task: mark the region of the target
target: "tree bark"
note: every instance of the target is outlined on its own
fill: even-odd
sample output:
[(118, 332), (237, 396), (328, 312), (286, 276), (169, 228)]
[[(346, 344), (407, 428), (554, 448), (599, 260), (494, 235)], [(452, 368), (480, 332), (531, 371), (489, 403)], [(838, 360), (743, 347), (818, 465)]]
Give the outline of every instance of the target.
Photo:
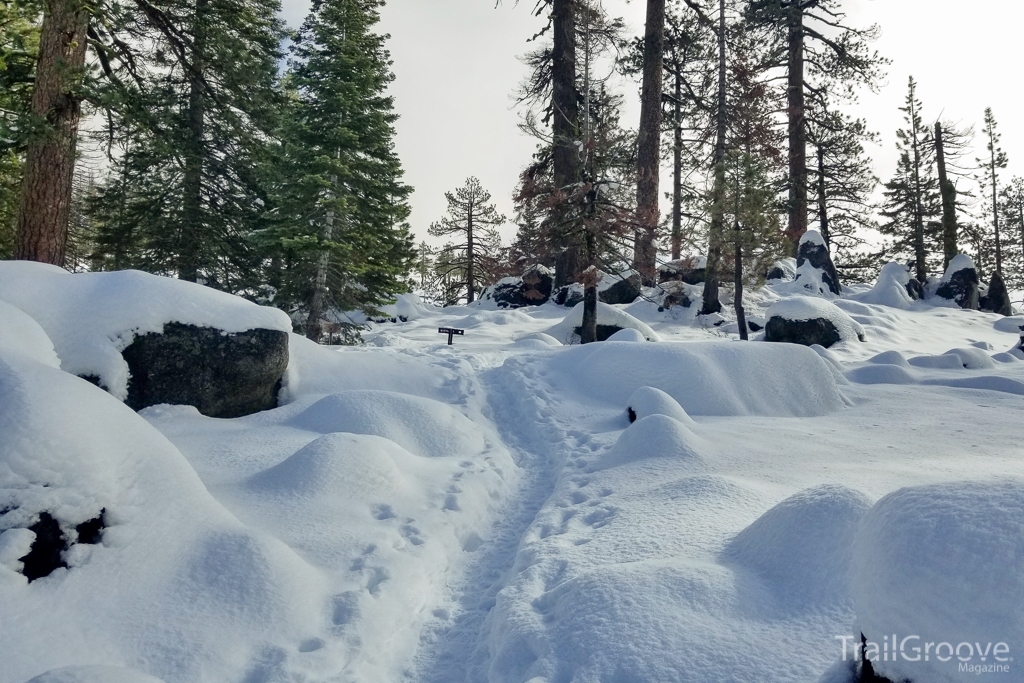
[[(553, 40), (552, 61), (552, 122), (553, 144), (553, 178), (557, 189), (568, 193), (581, 180), (581, 164), (579, 150), (576, 144), (579, 139), (579, 109), (576, 85), (576, 13), (575, 0), (553, 0), (552, 7)], [(561, 287), (574, 281), (580, 265), (582, 247), (577, 240), (571, 238), (556, 246), (556, 266), (555, 287)]]
[(943, 131), (941, 123), (937, 121), (935, 125), (935, 138), (936, 154), (943, 212), (943, 235), (944, 267), (948, 267), (949, 263), (958, 255), (958, 229), (955, 204), (956, 198), (956, 189), (948, 177), (945, 158)]
[(745, 314), (745, 310), (743, 304), (743, 273), (742, 258), (743, 254), (741, 237), (740, 232), (740, 227), (737, 223), (736, 230), (735, 248), (734, 287), (734, 306), (736, 313), (740, 338), (745, 341), (749, 339)]
[(913, 152), (914, 156), (913, 163), (914, 197), (914, 240), (916, 279), (923, 284), (927, 282), (927, 264), (924, 237), (923, 193), (921, 179), (921, 162), (920, 143), (918, 139), (917, 113), (912, 95), (910, 105), (910, 111), (911, 125), (913, 129)]
[(81, 113), (81, 95), (77, 91), (83, 76), (87, 46), (86, 36), (90, 16), (85, 3), (78, 0), (52, 0), (46, 4), (41, 31), (35, 83), (31, 104), (33, 118), (46, 124), (45, 132), (35, 137), (28, 146), (20, 194), (15, 251), (15, 258), (43, 262), (63, 267), (65, 263), (78, 132)]
[(673, 170), (673, 201), (671, 247), (673, 261), (679, 260), (681, 256), (682, 236), (682, 134), (681, 103), (682, 91), (681, 82), (682, 78), (681, 67), (677, 63), (674, 83), (675, 97), (674, 111), (675, 117), (674, 123)]
[(193, 282), (198, 281), (204, 228), (202, 205), (204, 156), (205, 152), (205, 85), (203, 81), (204, 57), (206, 43), (205, 20), (209, 0), (196, 0), (193, 22), (193, 50), (191, 68), (188, 72), (189, 90), (188, 129), (189, 139), (184, 166), (183, 183), (183, 218), (179, 240), (178, 275), (180, 279)]
[(659, 203), (660, 152), (665, 22), (665, 0), (647, 0), (647, 11), (644, 47), (643, 80), (641, 98), (641, 110), (637, 157), (637, 227), (634, 244), (634, 267), (641, 275), (646, 284), (651, 285), (656, 282), (656, 232), (660, 216)]
[(995, 139), (994, 141), (994, 135), (990, 138), (992, 141), (992, 149), (990, 153), (990, 166), (992, 197), (993, 220), (996, 255), (996, 271), (1002, 279), (1003, 274), (1002, 269), (1002, 248), (1000, 230), (998, 206), (998, 183), (996, 173)]
[(473, 211), (473, 205), (468, 206), (467, 221), (467, 303), (473, 303), (475, 298), (474, 273), (474, 256)]
[(713, 159), (714, 167), (714, 180), (705, 282), (701, 314), (708, 315), (720, 312), (722, 308), (719, 295), (719, 280), (718, 271), (721, 259), (725, 217), (725, 192), (726, 174), (725, 170), (727, 115), (727, 76), (725, 0), (719, 0), (718, 48), (719, 52), (718, 75), (718, 91), (716, 121), (716, 142)]
[[(584, 290), (583, 312), (580, 331), (581, 344), (597, 342), (597, 317), (598, 301), (597, 284), (591, 276), (586, 279)], [(589, 229), (586, 236), (586, 247), (585, 252), (588, 264), (593, 265), (596, 255), (596, 239)]]
[(827, 204), (825, 173), (824, 155), (824, 151), (822, 147), (818, 146), (817, 150), (818, 172), (818, 202), (819, 224), (821, 233), (827, 247), (831, 247), (830, 238), (830, 234)]
[(787, 90), (790, 188), (788, 226), (787, 234), (792, 243), (793, 255), (797, 255), (800, 240), (808, 226), (808, 175), (806, 155), (807, 139), (805, 109), (805, 84), (803, 8), (799, 2), (792, 2), (790, 12), (788, 34), (789, 55), (788, 62), (788, 86)]

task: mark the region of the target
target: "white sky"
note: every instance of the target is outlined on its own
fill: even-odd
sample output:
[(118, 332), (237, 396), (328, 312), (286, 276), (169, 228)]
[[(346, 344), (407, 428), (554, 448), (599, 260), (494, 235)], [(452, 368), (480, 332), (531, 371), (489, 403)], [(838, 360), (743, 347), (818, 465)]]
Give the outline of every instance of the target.
[[(517, 58), (530, 48), (525, 41), (543, 25), (541, 20), (530, 15), (534, 0), (506, 0), (495, 9), (493, 0), (389, 0), (382, 13), (381, 32), (389, 33), (396, 80), (392, 87), (398, 115), (396, 147), (406, 171), (406, 181), (414, 187), (411, 222), (416, 234), (423, 238), (430, 223), (444, 215), (444, 192), (458, 188), (469, 175), (478, 176), (505, 215), (513, 215), (511, 197), (519, 173), (530, 160), (536, 143), (519, 131), (511, 95), (527, 72)], [(893, 62), (879, 94), (864, 92), (855, 112), (882, 136), (882, 146), (872, 150), (879, 178), (886, 181), (895, 168), (895, 129), (903, 124), (900, 112), (909, 74), (917, 79), (926, 121), (939, 117), (974, 124), (979, 133), (985, 106), (992, 106), (1011, 162), (1005, 178), (1014, 173), (1024, 175), (1024, 125), (1020, 115), (1024, 98), (1019, 83), (1024, 64), (1021, 47), (1024, 5), (1020, 0), (973, 0), (967, 4), (950, 0), (847, 0), (846, 9), (854, 25), (881, 24), (883, 34), (874, 46)], [(645, 9), (643, 0), (605, 0), (609, 12), (624, 17), (634, 33), (642, 33)], [(308, 8), (308, 0), (282, 0), (289, 25), (298, 26)], [(639, 108), (630, 100), (623, 115), (623, 124), (635, 128)], [(980, 156), (983, 144), (980, 135), (975, 138)]]

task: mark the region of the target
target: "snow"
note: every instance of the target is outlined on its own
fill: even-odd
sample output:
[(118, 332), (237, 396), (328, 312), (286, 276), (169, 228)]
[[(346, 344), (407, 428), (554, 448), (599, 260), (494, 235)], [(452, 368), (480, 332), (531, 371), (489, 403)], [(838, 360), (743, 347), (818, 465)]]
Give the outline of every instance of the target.
[(774, 317), (792, 321), (805, 321), (817, 319), (824, 319), (830, 321), (835, 327), (843, 342), (855, 342), (865, 335), (864, 327), (835, 305), (823, 299), (805, 296), (800, 296), (781, 300), (770, 307), (765, 316), (769, 320)]
[[(597, 319), (598, 325), (616, 326), (625, 329), (633, 329), (639, 331), (647, 341), (659, 341), (660, 337), (649, 326), (622, 310), (611, 305), (598, 302), (597, 307)], [(582, 325), (584, 304), (580, 302), (565, 317), (561, 322), (544, 332), (565, 344), (573, 343), (574, 338), (579, 339), (574, 330)]]
[(219, 329), (227, 333), (238, 333), (259, 328), (290, 332), (292, 328), (288, 315), (277, 309), (259, 306), (234, 296), (192, 283), (131, 271), (72, 274), (55, 266), (23, 261), (1, 261), (0, 266), (0, 300), (21, 309), (39, 324), (52, 341), (63, 370), (81, 376), (96, 376), (108, 391), (122, 401), (127, 397), (128, 367), (120, 352), (129, 346), (136, 336), (163, 331), (164, 324), (172, 322)]
[(812, 244), (823, 247), (827, 245), (819, 231), (813, 230), (806, 230), (800, 240), (800, 245), (807, 244)]
[(606, 341), (613, 342), (647, 342), (647, 339), (641, 331), (631, 328), (626, 328), (618, 331), (609, 337)]
[(882, 268), (876, 282), (870, 291), (850, 297), (851, 299), (865, 303), (906, 310), (915, 305), (907, 290), (907, 286), (910, 280), (910, 273), (905, 265), (891, 261)]
[(975, 264), (971, 258), (965, 254), (957, 254), (950, 262), (939, 282), (945, 283), (951, 281), (953, 275), (960, 271), (968, 269), (976, 269)]
[[(874, 663), (876, 672), (891, 679), (950, 683), (977, 680), (977, 673), (960, 671), (962, 661), (974, 664), (1009, 662), (1024, 641), (1024, 619), (1019, 608), (1024, 596), (1024, 480), (993, 482), (956, 482), (904, 488), (885, 496), (866, 514), (853, 546), (852, 590), (857, 616), (854, 633), (862, 633), (881, 647), (882, 639), (896, 637), (900, 645), (899, 656), (890, 656)], [(912, 661), (928, 642), (936, 644), (926, 660)]]
[[(46, 340), (69, 345), (96, 338), (114, 316), (100, 304), (128, 281), (140, 301), (157, 301), (173, 287), (180, 310), (222, 298), (183, 283), (130, 276), (116, 286), (29, 264), (16, 279), (9, 263), (0, 266), (0, 424), (0, 511), (0, 621), (1, 683), (196, 683), (231, 681), (324, 681), (400, 683), (600, 683), (633, 681), (852, 683), (854, 672), (837, 636), (921, 635), (937, 641), (1008, 642), (1013, 657), (1021, 642), (1024, 475), (1018, 427), (1024, 415), (1024, 361), (1018, 328), (993, 314), (916, 303), (905, 308), (863, 297), (880, 286), (853, 286), (845, 298), (793, 300), (787, 282), (748, 291), (749, 315), (765, 317), (774, 306), (846, 316), (868, 341), (831, 348), (739, 342), (728, 306), (717, 328), (684, 311), (659, 311), (650, 301), (601, 308), (602, 319), (628, 322), (615, 342), (562, 346), (576, 313), (550, 303), (520, 311), (494, 311), (491, 302), (439, 309), (426, 306), (404, 322), (370, 323), (363, 347), (326, 348), (292, 334), (282, 407), (245, 418), (214, 420), (187, 406), (154, 406), (137, 415), (107, 393), (61, 369)], [(44, 510), (61, 522), (71, 544), (64, 567), (30, 584), (18, 571), (35, 538), (28, 529)], [(98, 318), (78, 331), (61, 327), (25, 302), (62, 279), (99, 294), (68, 294)], [(904, 670), (878, 658), (878, 672), (933, 682), (978, 680), (953, 668)], [(102, 511), (107, 526), (98, 545), (79, 543), (74, 527)], [(264, 315), (265, 310), (231, 299), (216, 316)], [(450, 347), (436, 329), (458, 323), (468, 331)]]

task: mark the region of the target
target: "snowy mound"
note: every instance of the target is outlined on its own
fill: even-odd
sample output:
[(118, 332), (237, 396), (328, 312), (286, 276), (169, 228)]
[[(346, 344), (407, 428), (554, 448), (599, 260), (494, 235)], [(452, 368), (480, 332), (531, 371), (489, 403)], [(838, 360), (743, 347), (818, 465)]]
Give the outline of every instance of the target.
[(28, 683), (163, 683), (161, 680), (135, 671), (116, 667), (104, 666), (83, 666), (79, 667), (67, 667), (53, 670), (31, 679)]
[(1012, 317), (1002, 317), (993, 322), (994, 327), (997, 331), (1010, 333), (1024, 335), (1024, 316), (1016, 316)]
[(567, 349), (548, 361), (548, 372), (563, 385), (573, 387), (580, 396), (609, 403), (621, 410), (635, 390), (647, 386), (662, 390), (672, 397), (689, 415), (726, 416), (753, 415), (784, 416), (805, 416), (824, 415), (840, 409), (846, 404), (828, 363), (809, 348), (786, 344), (725, 344), (713, 342), (679, 344), (594, 344)]
[[(0, 539), (8, 551), (24, 550), (26, 527), (42, 522), (44, 512), (57, 522), (69, 548), (55, 557), (67, 565), (29, 583), (10, 556), (0, 569), (0, 652), (5, 653), (1, 679), (18, 683), (60, 667), (118, 663), (170, 681), (211, 682), (233, 678), (239, 662), (257, 662), (268, 637), (293, 648), (319, 618), (323, 598), (317, 574), (298, 556), (278, 542), (250, 532), (208, 494), (207, 489), (179, 451), (141, 417), (102, 390), (64, 372), (16, 356), (0, 362)], [(127, 672), (110, 673), (79, 669), (52, 673), (43, 681), (151, 681)], [(252, 664), (254, 674), (274, 678), (281, 660)], [(98, 518), (106, 527), (87, 539), (78, 525)]]
[(800, 322), (821, 319), (831, 322), (838, 332), (842, 341), (857, 341), (864, 337), (864, 328), (850, 317), (847, 313), (828, 301), (817, 297), (800, 296), (782, 300), (772, 305), (768, 310), (765, 316), (768, 321), (775, 317), (790, 321)]
[(482, 452), (487, 445), (479, 429), (466, 417), (451, 407), (434, 400), (387, 391), (355, 390), (327, 396), (308, 408), (291, 421), (295, 427), (319, 433), (347, 432), (379, 436), (390, 440), (414, 454), (429, 457), (460, 456), (464, 457)]
[(51, 367), (60, 369), (60, 361), (56, 354), (52, 343), (46, 333), (35, 320), (18, 308), (0, 300), (0, 355), (8, 353), (16, 353)]
[(730, 542), (724, 553), (725, 558), (756, 573), (783, 605), (797, 608), (821, 602), (844, 602), (847, 598), (848, 573), (852, 554), (852, 546), (859, 523), (872, 503), (862, 494), (840, 486), (823, 486), (800, 492), (778, 504), (745, 529)]
[(662, 415), (673, 418), (688, 427), (692, 427), (696, 424), (674, 398), (662, 390), (653, 387), (645, 386), (634, 391), (627, 401), (627, 412), (631, 411), (631, 419), (639, 420), (652, 415)]
[(976, 270), (976, 266), (972, 258), (965, 254), (961, 253), (954, 257), (950, 262), (939, 282), (942, 283), (947, 283), (952, 281), (954, 275), (958, 272), (965, 270)]
[(910, 280), (910, 275), (906, 266), (896, 262), (889, 262), (881, 270), (873, 288), (867, 292), (851, 296), (851, 299), (864, 303), (891, 307), (906, 310), (910, 309), (913, 304), (913, 300), (908, 292), (907, 287)]
[[(624, 329), (633, 329), (639, 331), (647, 341), (660, 341), (660, 337), (647, 325), (629, 314), (613, 306), (599, 302), (597, 313), (597, 325), (612, 326)], [(578, 339), (575, 330), (582, 325), (584, 303), (579, 303), (571, 310), (561, 322), (545, 332), (563, 343), (568, 344), (573, 342), (574, 337)]]
[(535, 320), (525, 313), (517, 310), (497, 310), (493, 311), (481, 310), (467, 317), (453, 321), (450, 326), (463, 329), (474, 328), (484, 325), (497, 325), (501, 326), (531, 324)]
[(252, 477), (251, 484), (268, 492), (300, 496), (324, 494), (338, 495), (354, 484), (361, 490), (372, 490), (377, 495), (386, 496), (399, 490), (403, 484), (402, 466), (416, 458), (389, 439), (359, 434), (333, 433), (318, 438), (281, 463)]
[(537, 342), (545, 346), (559, 347), (563, 345), (559, 341), (550, 335), (545, 333), (532, 333), (516, 339), (516, 343)]
[(695, 447), (696, 437), (684, 424), (673, 418), (658, 414), (654, 414), (638, 420), (622, 433), (612, 448), (600, 458), (588, 471), (598, 471), (638, 461), (652, 459), (671, 459), (673, 468), (698, 466), (701, 459)]
[(71, 274), (63, 269), (31, 262), (0, 261), (0, 299), (19, 308), (36, 320), (52, 341), (63, 370), (79, 376), (95, 376), (116, 397), (123, 400), (127, 395), (128, 367), (120, 353), (139, 335), (162, 332), (165, 324), (172, 322), (219, 329), (227, 333), (239, 333), (255, 329), (290, 332), (292, 328), (288, 316), (278, 309), (258, 306), (243, 299), (196, 284), (134, 271)]
[(948, 351), (944, 355), (956, 357), (963, 368), (975, 370), (984, 369), (990, 369), (995, 367), (995, 363), (989, 354), (983, 350), (978, 348), (966, 347), (968, 348), (958, 348)]
[(882, 365), (894, 365), (906, 368), (909, 368), (910, 366), (905, 355), (897, 350), (891, 350), (876, 355), (868, 360), (870, 363)]
[[(878, 654), (873, 663), (876, 672), (897, 682), (905, 679), (930, 683), (948, 683), (978, 680), (979, 669), (964, 670), (961, 664), (979, 666), (1003, 663), (1018, 655), (1024, 639), (1024, 571), (1024, 482), (1000, 483), (949, 483), (901, 489), (881, 499), (865, 516), (856, 539), (852, 567), (852, 590), (857, 616), (855, 635), (863, 632), (870, 643), (877, 643)], [(882, 657), (886, 637), (890, 652), (894, 634), (900, 646), (900, 657)], [(928, 647), (929, 658), (911, 662)]]
[(638, 330), (630, 328), (620, 330), (609, 337), (606, 341), (613, 342), (647, 342), (647, 338)]

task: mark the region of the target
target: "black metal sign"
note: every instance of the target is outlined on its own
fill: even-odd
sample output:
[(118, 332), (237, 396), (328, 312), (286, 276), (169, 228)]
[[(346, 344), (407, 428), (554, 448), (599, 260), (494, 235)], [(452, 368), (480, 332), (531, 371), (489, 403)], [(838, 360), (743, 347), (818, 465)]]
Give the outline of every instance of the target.
[(453, 336), (457, 335), (460, 336), (464, 336), (466, 330), (462, 329), (453, 328), (449, 328), (441, 327), (438, 332), (441, 334), (448, 334), (448, 345), (453, 345)]

